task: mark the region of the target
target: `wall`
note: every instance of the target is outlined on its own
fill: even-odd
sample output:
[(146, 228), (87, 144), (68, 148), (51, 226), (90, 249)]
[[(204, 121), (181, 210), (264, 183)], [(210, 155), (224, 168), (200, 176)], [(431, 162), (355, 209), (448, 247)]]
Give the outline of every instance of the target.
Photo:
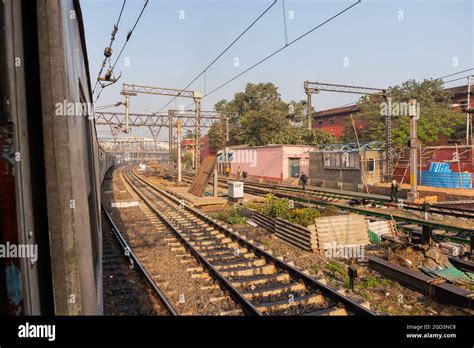
[[(370, 185), (373, 184), (383, 182), (384, 178), (384, 172), (386, 165), (384, 161), (384, 152), (375, 150), (367, 150), (362, 152), (362, 155), (365, 171), (363, 172), (364, 178), (362, 178), (366, 184)], [(371, 172), (367, 171), (368, 167), (367, 166), (368, 162), (372, 157), (375, 161), (374, 166), (374, 171)]]
[(303, 171), (307, 176), (309, 172), (309, 151), (313, 148), (309, 146), (283, 146), (283, 180), (289, 179), (289, 158), (300, 158), (300, 176)]
[[(362, 191), (364, 188), (364, 183), (371, 184), (381, 182), (383, 178), (384, 163), (383, 162), (383, 151), (367, 150), (362, 152), (362, 161), (360, 161), (360, 165), (364, 170), (363, 175), (360, 168), (340, 168), (342, 167), (332, 168), (324, 167), (324, 152), (313, 151), (309, 153), (309, 171), (310, 185), (356, 191)], [(375, 158), (375, 167), (373, 172), (366, 172), (368, 158)]]
[(237, 175), (237, 170), (246, 171), (250, 177), (258, 177), (262, 179), (277, 181), (282, 181), (284, 176), (283, 169), (283, 150), (282, 146), (269, 146), (265, 147), (254, 147), (230, 148), (229, 151), (233, 153), (233, 161), (231, 164), (231, 175)]

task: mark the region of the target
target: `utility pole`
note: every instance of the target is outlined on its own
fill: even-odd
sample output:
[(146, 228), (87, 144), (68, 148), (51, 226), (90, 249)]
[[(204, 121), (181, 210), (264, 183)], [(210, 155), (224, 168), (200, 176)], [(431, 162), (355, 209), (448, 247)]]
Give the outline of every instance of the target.
[(228, 164), (227, 163), (228, 159), (227, 156), (227, 145), (229, 141), (229, 120), (227, 116), (225, 119), (226, 130), (225, 128), (226, 138), (226, 140), (224, 148), (224, 173), (226, 173), (225, 171), (227, 167)]
[(178, 173), (177, 177), (177, 181), (178, 185), (181, 184), (182, 180), (182, 175), (181, 170), (182, 172), (181, 163), (181, 121), (178, 117), (177, 124), (177, 163), (178, 161), (177, 167)]
[(133, 92), (131, 92), (121, 91), (123, 92), (119, 93), (125, 97), (125, 104), (124, 102), (125, 110), (125, 127), (124, 131), (125, 133), (129, 133), (129, 116), (130, 100), (130, 96), (136, 96), (137, 94)]
[(417, 153), (418, 144), (417, 133), (417, 120), (419, 117), (416, 99), (412, 99), (409, 101), (410, 133), (409, 145), (410, 149), (410, 165), (409, 163), (410, 171), (410, 191), (407, 196), (408, 201), (412, 202), (419, 198), (419, 194), (417, 190), (417, 172), (418, 168)]
[(312, 126), (312, 93), (306, 90), (307, 98), (307, 115), (308, 129), (311, 130)]
[(168, 160), (169, 174), (170, 180), (172, 176), (172, 174), (171, 176), (172, 166), (172, 132), (173, 126), (172, 122), (173, 118), (173, 111), (170, 110), (168, 114), (169, 128), (169, 141), (168, 139), (169, 147), (169, 155)]
[(467, 111), (466, 118), (466, 145), (472, 144), (472, 120), (471, 109), (470, 105), (471, 101), (470, 94), (471, 96), (471, 81), (472, 75), (471, 75), (467, 77), (467, 102), (466, 113)]
[(195, 173), (197, 174), (200, 164), (200, 149), (199, 145), (200, 139), (200, 134), (201, 112), (201, 93), (198, 91), (194, 91), (193, 97), (195, 104), (195, 136), (194, 147), (195, 151), (194, 153)]
[(386, 159), (386, 173), (387, 181), (391, 181), (393, 172), (392, 151), (392, 136), (391, 138), (392, 130), (392, 97), (388, 94), (384, 94), (384, 100), (386, 104), (388, 110), (387, 115), (384, 115), (385, 129), (385, 137)]

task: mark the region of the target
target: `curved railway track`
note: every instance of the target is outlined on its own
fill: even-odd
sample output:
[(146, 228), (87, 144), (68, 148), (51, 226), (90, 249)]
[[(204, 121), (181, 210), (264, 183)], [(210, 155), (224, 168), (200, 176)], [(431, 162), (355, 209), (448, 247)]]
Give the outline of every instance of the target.
[(316, 280), (287, 262), (275, 256), (215, 220), (188, 206), (181, 200), (156, 187), (127, 168), (123, 173), (125, 181), (174, 234), (182, 245), (218, 283), (242, 309), (247, 315), (375, 315), (366, 305), (355, 301), (339, 293), (335, 289), (324, 284), (323, 280)]

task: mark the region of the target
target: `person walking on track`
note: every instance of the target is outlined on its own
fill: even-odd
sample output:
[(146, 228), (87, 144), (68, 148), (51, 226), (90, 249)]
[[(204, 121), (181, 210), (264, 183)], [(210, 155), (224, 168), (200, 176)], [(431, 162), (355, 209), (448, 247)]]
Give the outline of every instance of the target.
[(303, 190), (306, 190), (306, 186), (308, 178), (305, 174), (304, 172), (303, 172), (299, 179), (300, 182), (302, 186)]
[(394, 179), (393, 178), (391, 185), (390, 196), (391, 202), (393, 202), (397, 203), (398, 201), (398, 192), (400, 188), (400, 186), (398, 182)]

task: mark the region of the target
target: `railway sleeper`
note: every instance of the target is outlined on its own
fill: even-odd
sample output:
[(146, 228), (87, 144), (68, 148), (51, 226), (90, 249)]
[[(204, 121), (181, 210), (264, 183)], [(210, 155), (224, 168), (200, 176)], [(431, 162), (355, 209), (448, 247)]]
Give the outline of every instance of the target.
[(236, 248), (232, 250), (230, 250), (227, 248), (218, 249), (201, 252), (201, 254), (211, 260), (211, 259), (215, 259), (221, 257), (225, 257), (228, 255), (233, 255), (235, 256), (244, 254), (248, 254), (249, 252), (247, 248), (242, 247), (240, 248)]
[(291, 281), (291, 276), (287, 273), (275, 273), (271, 274), (256, 276), (250, 276), (239, 279), (232, 279), (231, 282), (234, 286), (241, 288), (246, 286), (259, 285), (265, 284), (269, 282), (278, 282), (287, 283)]
[(345, 308), (339, 307), (329, 307), (331, 308), (327, 308), (307, 313), (304, 314), (304, 316), (347, 316), (349, 315)]
[(242, 260), (242, 259), (221, 264), (213, 265), (216, 269), (221, 270), (229, 270), (240, 267), (261, 266), (267, 265), (266, 264), (266, 260), (262, 258), (256, 258), (254, 259), (246, 260)]
[(276, 272), (276, 268), (272, 263), (271, 265), (257, 266), (244, 267), (234, 268), (226, 270), (221, 270), (220, 272), (226, 276), (230, 277), (245, 276), (259, 275), (272, 274)]
[(235, 242), (230, 242), (232, 243), (218, 243), (211, 245), (207, 245), (203, 246), (199, 245), (194, 246), (195, 249), (201, 251), (207, 251), (217, 249), (222, 249), (226, 248), (227, 250), (239, 247), (239, 244)]
[(210, 236), (208, 235), (215, 236), (225, 236), (225, 234), (221, 233), (222, 232), (216, 230), (208, 232), (202, 232), (202, 230), (201, 229), (197, 229), (193, 231), (186, 230), (188, 231), (183, 232), (183, 235), (197, 237), (197, 238), (201, 237)]
[(234, 252), (229, 252), (225, 253), (221, 253), (216, 256), (213, 256), (207, 257), (207, 260), (211, 262), (220, 261), (222, 261), (240, 258), (249, 259), (256, 257), (255, 253), (249, 252), (238, 253)]
[(189, 241), (190, 244), (195, 245), (207, 246), (214, 245), (225, 245), (229, 243), (234, 242), (229, 238), (216, 239), (214, 238), (204, 238), (206, 239), (201, 239), (197, 240), (191, 239)]
[(195, 236), (194, 234), (190, 234), (186, 235), (182, 234), (190, 240), (194, 241), (195, 242), (217, 241), (228, 241), (231, 239), (222, 234), (209, 235), (201, 236)]
[(298, 297), (292, 299), (294, 300), (285, 300), (268, 303), (265, 303), (256, 305), (256, 308), (263, 313), (268, 313), (286, 309), (293, 306), (303, 305), (320, 304), (324, 303), (325, 299), (323, 295), (317, 294), (308, 294), (310, 295), (305, 295)]
[(270, 288), (263, 288), (254, 290), (246, 291), (242, 294), (248, 299), (251, 299), (255, 297), (264, 297), (281, 294), (294, 291), (300, 291), (307, 290), (306, 286), (302, 283), (296, 282), (289, 284), (284, 284)]

